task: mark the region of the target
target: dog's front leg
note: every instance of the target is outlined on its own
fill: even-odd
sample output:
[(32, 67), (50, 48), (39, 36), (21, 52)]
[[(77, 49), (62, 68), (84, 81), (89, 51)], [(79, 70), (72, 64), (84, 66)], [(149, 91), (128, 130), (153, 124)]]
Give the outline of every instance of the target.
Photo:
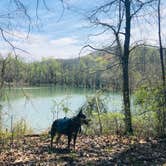
[(75, 151), (75, 146), (77, 137), (77, 133), (78, 133), (77, 131), (74, 135), (73, 143), (74, 145), (74, 149)]
[(69, 135), (68, 136), (68, 149), (70, 149), (70, 144), (72, 136), (71, 134)]
[(53, 144), (54, 135), (51, 135), (51, 143), (50, 144), (52, 150)]

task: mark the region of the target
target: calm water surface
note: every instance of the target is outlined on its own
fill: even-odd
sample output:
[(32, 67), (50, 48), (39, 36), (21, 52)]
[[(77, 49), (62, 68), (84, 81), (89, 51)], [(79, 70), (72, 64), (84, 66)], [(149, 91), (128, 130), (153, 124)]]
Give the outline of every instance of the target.
[[(58, 117), (64, 117), (65, 113), (62, 111), (61, 104), (62, 103), (68, 107), (71, 111), (67, 113), (67, 116), (72, 116), (86, 100), (86, 96), (92, 95), (96, 92), (93, 90), (76, 88), (58, 87), (27, 87), (25, 88), (14, 88), (10, 90), (6, 90), (5, 96), (5, 101), (1, 103), (3, 106), (2, 112), (3, 114), (3, 126), (6, 128), (10, 128), (11, 115), (13, 117), (13, 121), (16, 122), (21, 119), (26, 120), (27, 124), (36, 132), (41, 132), (47, 129), (51, 126), (53, 120), (57, 117), (57, 113), (52, 113), (58, 111)], [(114, 93), (109, 93), (108, 107), (109, 111), (122, 111), (122, 98), (120, 94)]]

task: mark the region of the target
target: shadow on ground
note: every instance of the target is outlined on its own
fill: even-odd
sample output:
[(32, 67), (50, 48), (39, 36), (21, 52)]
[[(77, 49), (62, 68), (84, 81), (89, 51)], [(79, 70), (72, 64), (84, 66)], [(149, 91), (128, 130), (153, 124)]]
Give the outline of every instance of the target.
[(64, 154), (67, 154), (71, 152), (72, 151), (67, 148), (52, 148), (51, 150), (50, 148), (50, 153)]
[(110, 156), (106, 157), (104, 157), (100, 156), (98, 160), (93, 160), (93, 159), (85, 163), (85, 165), (102, 165), (106, 166), (115, 165), (142, 165), (148, 165), (146, 166), (153, 165), (165, 165), (166, 163), (166, 139), (162, 139), (160, 140), (153, 140), (142, 143), (129, 144), (129, 147), (124, 149), (125, 150), (120, 150), (114, 153), (110, 153)]

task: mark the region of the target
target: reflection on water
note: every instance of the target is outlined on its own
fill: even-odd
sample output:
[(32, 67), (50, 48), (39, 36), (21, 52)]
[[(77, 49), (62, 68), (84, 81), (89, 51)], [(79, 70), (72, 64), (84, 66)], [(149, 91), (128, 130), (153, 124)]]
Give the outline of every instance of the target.
[[(68, 112), (67, 116), (72, 116), (86, 100), (86, 96), (94, 94), (95, 92), (94, 90), (77, 88), (61, 87), (56, 87), (34, 87), (18, 88), (14, 88), (10, 90), (6, 89), (5, 92), (5, 101), (2, 102), (3, 108), (2, 113), (3, 111), (3, 125), (5, 128), (9, 128), (10, 124), (10, 118), (12, 114), (15, 122), (16, 121), (21, 119), (25, 119), (26, 121), (32, 128), (35, 132), (39, 132), (43, 131), (51, 126), (53, 119), (55, 119), (55, 116), (52, 111), (53, 109), (54, 104), (57, 103), (64, 102), (65, 105), (70, 108), (71, 112)], [(111, 93), (109, 95), (109, 100), (108, 105), (109, 111), (121, 111), (122, 109), (122, 99), (120, 95)], [(58, 112), (58, 117), (64, 117), (65, 113), (59, 108)], [(57, 112), (58, 107), (57, 105), (56, 110)]]

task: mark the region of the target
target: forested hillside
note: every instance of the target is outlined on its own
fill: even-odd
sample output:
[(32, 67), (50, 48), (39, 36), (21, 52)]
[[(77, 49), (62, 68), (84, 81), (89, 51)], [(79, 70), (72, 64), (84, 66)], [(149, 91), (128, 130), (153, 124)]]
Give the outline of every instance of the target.
[[(40, 61), (35, 61), (30, 63), (25, 61), (18, 58), (16, 59), (11, 55), (6, 59), (5, 66), (6, 64), (5, 71), (2, 71), (2, 65), (0, 65), (1, 69), (1, 80), (3, 78), (6, 84), (11, 86), (14, 85), (31, 85), (31, 86), (47, 84), (60, 85), (65, 85), (75, 87), (97, 88), (108, 87), (114, 90), (121, 90), (121, 85), (122, 77), (119, 59), (113, 55), (110, 55), (104, 52), (95, 52), (89, 55), (79, 58), (63, 60), (65, 59), (50, 59), (52, 58), (43, 59)], [(139, 47), (132, 51), (129, 64), (130, 70), (130, 85), (131, 89), (135, 89), (141, 84), (158, 84), (160, 69), (159, 52), (157, 48), (143, 47)], [(1, 56), (1, 63), (3, 63), (3, 59)]]

